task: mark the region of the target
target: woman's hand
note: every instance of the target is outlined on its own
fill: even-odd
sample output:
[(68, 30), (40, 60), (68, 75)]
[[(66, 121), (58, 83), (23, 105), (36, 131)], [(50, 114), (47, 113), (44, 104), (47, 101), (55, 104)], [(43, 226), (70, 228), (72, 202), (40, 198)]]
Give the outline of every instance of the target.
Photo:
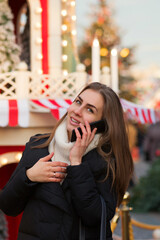
[(60, 162), (56, 162), (48, 161), (53, 157), (54, 153), (52, 153), (40, 159), (36, 163), (36, 164), (31, 167), (32, 168), (27, 169), (26, 174), (29, 179), (34, 182), (61, 182), (61, 180), (65, 178), (66, 168), (68, 166), (66, 163)]
[(81, 138), (81, 136), (78, 130), (76, 128), (75, 130), (76, 136), (77, 138), (75, 143), (73, 147), (70, 152), (69, 158), (71, 165), (77, 165), (81, 164), (82, 160), (82, 158), (88, 146), (92, 141), (95, 135), (97, 129), (95, 128), (91, 133), (91, 129), (89, 124), (86, 120), (85, 125), (87, 127), (84, 127), (84, 125), (80, 123), (80, 125), (83, 134)]

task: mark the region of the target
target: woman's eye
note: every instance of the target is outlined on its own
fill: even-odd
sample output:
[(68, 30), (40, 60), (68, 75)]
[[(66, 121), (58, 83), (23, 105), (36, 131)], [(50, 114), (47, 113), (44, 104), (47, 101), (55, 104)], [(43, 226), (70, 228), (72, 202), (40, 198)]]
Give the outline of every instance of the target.
[(88, 108), (88, 111), (92, 113), (93, 113), (93, 110), (90, 108)]
[(81, 104), (80, 100), (77, 99), (77, 100), (74, 101), (78, 104)]

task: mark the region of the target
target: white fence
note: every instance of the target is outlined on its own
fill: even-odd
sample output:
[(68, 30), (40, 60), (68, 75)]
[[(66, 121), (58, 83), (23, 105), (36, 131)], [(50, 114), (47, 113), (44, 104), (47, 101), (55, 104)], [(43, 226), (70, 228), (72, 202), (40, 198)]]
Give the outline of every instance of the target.
[[(50, 75), (38, 75), (34, 73), (29, 71), (25, 71), (24, 69), (20, 69), (17, 71), (0, 74), (0, 99), (17, 99), (26, 98), (30, 99), (49, 98), (71, 98), (84, 86), (88, 83), (92, 81), (90, 76), (86, 74), (84, 66), (81, 63), (77, 68), (77, 72), (71, 73), (66, 76), (63, 76), (56, 79)], [(104, 68), (101, 77), (101, 82), (105, 83), (109, 85), (109, 80), (110, 78), (108, 68)]]

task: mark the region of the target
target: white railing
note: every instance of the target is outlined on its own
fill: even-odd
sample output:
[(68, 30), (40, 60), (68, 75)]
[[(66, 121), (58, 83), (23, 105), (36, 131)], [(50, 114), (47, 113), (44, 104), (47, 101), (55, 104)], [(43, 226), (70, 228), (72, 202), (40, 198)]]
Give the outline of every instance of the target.
[[(24, 98), (29, 99), (52, 98), (73, 98), (78, 91), (84, 86), (85, 86), (87, 82), (91, 81), (91, 77), (89, 77), (85, 71), (85, 66), (81, 64), (77, 66), (77, 72), (71, 73), (66, 76), (63, 76), (56, 79), (50, 75), (38, 75), (32, 72), (26, 70), (21, 66), (18, 71), (0, 74), (0, 99), (19, 99)], [(107, 68), (104, 68), (101, 77), (101, 82), (108, 84), (110, 78), (109, 73)]]

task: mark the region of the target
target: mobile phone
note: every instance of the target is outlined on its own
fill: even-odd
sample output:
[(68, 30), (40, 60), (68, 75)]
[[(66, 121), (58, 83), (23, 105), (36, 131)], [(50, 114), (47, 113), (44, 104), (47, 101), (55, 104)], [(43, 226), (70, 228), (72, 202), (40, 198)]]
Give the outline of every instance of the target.
[[(96, 134), (99, 133), (103, 133), (105, 130), (107, 126), (107, 124), (105, 120), (104, 119), (90, 123), (91, 131), (95, 128), (97, 128)], [(72, 131), (71, 142), (77, 141), (76, 140), (77, 137), (76, 136), (75, 130)], [(83, 133), (82, 132), (81, 128), (79, 127), (77, 128), (81, 136), (82, 136)]]

